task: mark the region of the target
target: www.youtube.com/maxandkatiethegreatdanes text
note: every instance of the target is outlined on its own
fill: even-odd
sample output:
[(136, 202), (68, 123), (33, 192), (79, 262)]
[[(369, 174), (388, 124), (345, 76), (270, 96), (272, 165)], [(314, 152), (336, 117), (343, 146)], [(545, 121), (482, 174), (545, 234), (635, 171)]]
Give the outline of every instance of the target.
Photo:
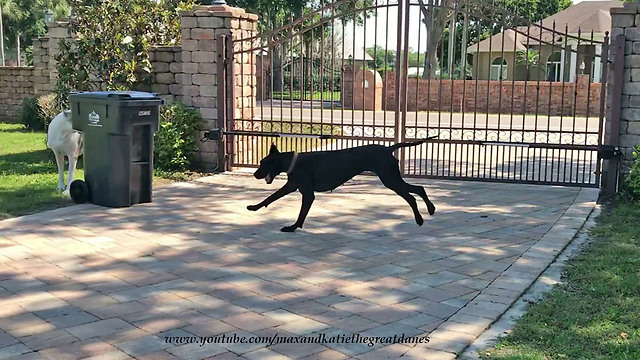
[(239, 343), (254, 344), (263, 343), (269, 346), (282, 343), (293, 344), (305, 344), (309, 343), (320, 344), (366, 344), (369, 346), (373, 346), (377, 344), (394, 344), (398, 343), (409, 344), (425, 344), (429, 342), (428, 336), (405, 336), (405, 334), (389, 336), (362, 336), (359, 334), (341, 334), (328, 336), (322, 333), (314, 336), (279, 336), (277, 333), (271, 336), (239, 336), (235, 334), (229, 336), (225, 334), (214, 336), (205, 337), (201, 336), (181, 336), (165, 337), (165, 342), (176, 345), (180, 345), (190, 343), (195, 343), (201, 346), (209, 344), (222, 344)]

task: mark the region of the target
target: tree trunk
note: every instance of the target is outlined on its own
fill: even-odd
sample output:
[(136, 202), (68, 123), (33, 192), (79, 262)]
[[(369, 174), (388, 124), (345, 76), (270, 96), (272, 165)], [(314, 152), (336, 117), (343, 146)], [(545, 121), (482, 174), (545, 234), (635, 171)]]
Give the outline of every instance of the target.
[[(283, 50), (286, 53), (284, 44), (275, 44), (270, 50), (272, 57), (271, 71), (273, 72), (272, 76), (272, 80), (271, 89), (274, 92), (283, 92), (282, 80), (283, 82), (282, 61), (282, 55), (279, 50), (281, 45)], [(272, 28), (277, 27), (277, 21), (276, 17), (273, 13), (271, 16), (271, 24)]]
[(463, 13), (464, 15), (463, 25), (462, 42), (461, 55), (462, 73), (463, 79), (466, 79), (467, 53), (468, 33), (469, 19), (466, 11), (469, 9), (464, 9)]
[(434, 78), (438, 63), (437, 58), (437, 47), (443, 37), (445, 27), (451, 16), (452, 11), (448, 9), (448, 0), (442, 0), (441, 5), (434, 5), (434, 0), (429, 0), (427, 5), (424, 4), (423, 0), (419, 0), (421, 11), (424, 17), (423, 22), (425, 24), (427, 31), (427, 41), (425, 61), (424, 65), (423, 78)]
[(278, 44), (271, 49), (273, 56), (273, 65), (272, 63), (273, 79), (272, 88), (274, 92), (281, 92), (283, 87), (282, 80), (283, 82), (282, 66), (282, 62), (281, 55), (278, 48)]
[(448, 63), (449, 79), (453, 79), (454, 66), (455, 62), (455, 29), (456, 31), (457, 14), (455, 11), (449, 24), (449, 33), (448, 56)]
[(313, 71), (313, 45), (311, 39), (307, 39), (305, 48), (306, 52), (306, 56), (304, 58), (305, 72), (304, 76), (307, 81), (307, 85), (304, 92), (301, 95), (301, 100), (307, 100), (306, 92), (308, 91), (309, 95), (309, 99), (313, 99), (314, 86)]
[[(423, 21), (427, 29), (426, 34), (427, 39), (426, 40), (427, 44), (422, 77), (426, 79), (433, 77), (431, 73), (434, 60), (434, 50), (431, 45), (434, 41), (431, 40), (434, 34), (433, 31), (433, 16), (434, 18), (432, 3), (433, 5), (433, 0), (427, 0), (429, 1), (428, 5), (426, 9), (422, 6), (421, 7), (424, 16)], [(421, 5), (423, 5), (422, 1)]]

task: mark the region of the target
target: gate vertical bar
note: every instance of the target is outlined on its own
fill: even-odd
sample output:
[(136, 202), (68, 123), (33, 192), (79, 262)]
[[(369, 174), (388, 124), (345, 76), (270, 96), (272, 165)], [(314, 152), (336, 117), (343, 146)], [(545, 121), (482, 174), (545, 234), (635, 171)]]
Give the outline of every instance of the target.
[[(223, 133), (227, 131), (227, 109), (226, 78), (225, 80), (226, 73), (225, 69), (226, 59), (226, 48), (225, 50), (226, 35), (219, 35), (216, 40), (217, 83), (217, 126), (222, 129)], [(233, 152), (228, 152), (228, 144), (224, 136), (221, 136), (220, 140), (218, 140), (218, 169), (222, 172), (230, 170), (230, 161), (233, 156)]]
[[(227, 102), (226, 105), (226, 119), (227, 123), (226, 124), (227, 130), (231, 131), (235, 130), (235, 123), (234, 119), (235, 115), (235, 74), (235, 70), (234, 49), (233, 40), (231, 35), (226, 35), (225, 46), (226, 59), (225, 63), (226, 75), (225, 85), (227, 86), (226, 95)], [(236, 143), (237, 139), (240, 139), (240, 136), (230, 135), (230, 138), (226, 140), (230, 143), (230, 155), (232, 159), (236, 156), (240, 156), (236, 152), (237, 145)], [(228, 170), (233, 170), (231, 165)], [(230, 162), (233, 166), (233, 161)]]
[[(405, 4), (404, 21), (403, 55), (402, 62), (402, 83), (401, 90), (402, 96), (400, 97), (401, 101), (401, 119), (399, 125), (396, 129), (400, 141), (404, 141), (405, 137), (405, 130), (407, 115), (408, 93), (408, 65), (409, 49), (410, 13), (411, 0), (406, 0)], [(405, 149), (399, 149), (400, 153), (399, 152), (400, 167), (401, 173), (405, 174), (405, 161), (406, 153)]]
[[(611, 95), (612, 99), (611, 105), (610, 126), (610, 136), (608, 145), (619, 146), (620, 124), (622, 93), (622, 87), (624, 79), (623, 71), (624, 67), (625, 39), (625, 35), (621, 34), (616, 37), (615, 45), (615, 54), (613, 72), (613, 79)], [(605, 191), (606, 194), (615, 194), (617, 190), (618, 174), (618, 158), (608, 159), (607, 174), (607, 179)]]
[[(396, 61), (395, 66), (396, 70), (395, 79), (395, 117), (394, 136), (396, 144), (402, 142), (402, 135), (400, 130), (401, 126), (401, 96), (402, 92), (401, 79), (401, 75), (402, 71), (401, 62), (403, 58), (407, 54), (403, 54), (402, 44), (403, 24), (403, 19), (405, 2), (408, 7), (409, 0), (398, 0), (397, 42), (396, 43)], [(404, 173), (404, 164), (402, 156), (400, 159), (400, 165), (401, 173)], [(394, 155), (402, 154), (401, 150), (396, 150)]]
[[(599, 145), (604, 144), (603, 134), (605, 114), (606, 96), (606, 90), (608, 82), (609, 54), (610, 40), (608, 31), (606, 32), (601, 50), (600, 59), (602, 70), (600, 81), (601, 85), (600, 94), (599, 121), (598, 125), (597, 144)], [(597, 156), (595, 176), (596, 186), (599, 188), (601, 184), (602, 155), (598, 152)], [(585, 140), (586, 142), (586, 135)]]

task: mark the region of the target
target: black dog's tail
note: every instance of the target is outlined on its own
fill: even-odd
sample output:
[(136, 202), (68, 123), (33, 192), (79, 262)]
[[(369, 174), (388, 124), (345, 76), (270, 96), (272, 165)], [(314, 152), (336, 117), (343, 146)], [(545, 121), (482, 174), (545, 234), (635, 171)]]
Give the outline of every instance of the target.
[(438, 138), (438, 134), (434, 136), (428, 137), (428, 138), (412, 142), (404, 142), (395, 144), (389, 147), (388, 148), (393, 151), (394, 150), (404, 147), (416, 146), (426, 142), (432, 139)]

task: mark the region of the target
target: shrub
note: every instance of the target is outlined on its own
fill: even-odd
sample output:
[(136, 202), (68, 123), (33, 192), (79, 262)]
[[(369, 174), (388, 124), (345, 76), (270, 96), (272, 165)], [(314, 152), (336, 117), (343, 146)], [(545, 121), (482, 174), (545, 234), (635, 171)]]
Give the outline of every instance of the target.
[(186, 108), (182, 103), (175, 103), (161, 108), (161, 120), (159, 129), (154, 138), (154, 164), (157, 169), (170, 172), (181, 171), (185, 171), (193, 167), (197, 147), (195, 136), (199, 123), (202, 119), (198, 110)]
[(636, 147), (633, 153), (634, 161), (631, 167), (629, 174), (625, 178), (625, 191), (629, 197), (633, 200), (640, 200), (640, 144), (635, 146)]
[(29, 46), (24, 50), (25, 58), (25, 65), (28, 66), (33, 66), (33, 46)]
[(38, 104), (38, 99), (35, 97), (25, 97), (22, 102), (22, 107), (20, 115), (20, 120), (23, 125), (28, 129), (34, 131), (41, 131), (45, 129), (46, 123), (44, 117), (43, 117)]
[(23, 99), (21, 114), (20, 116), (21, 122), (27, 129), (34, 131), (39, 131), (46, 130), (50, 121), (61, 111), (56, 102), (56, 95), (52, 93), (53, 94), (48, 94), (37, 97), (27, 97)]
[(57, 103), (56, 95), (52, 93), (38, 97), (37, 101), (40, 113), (44, 120), (45, 124), (45, 128), (48, 128), (48, 125), (51, 120), (60, 113), (61, 110)]

